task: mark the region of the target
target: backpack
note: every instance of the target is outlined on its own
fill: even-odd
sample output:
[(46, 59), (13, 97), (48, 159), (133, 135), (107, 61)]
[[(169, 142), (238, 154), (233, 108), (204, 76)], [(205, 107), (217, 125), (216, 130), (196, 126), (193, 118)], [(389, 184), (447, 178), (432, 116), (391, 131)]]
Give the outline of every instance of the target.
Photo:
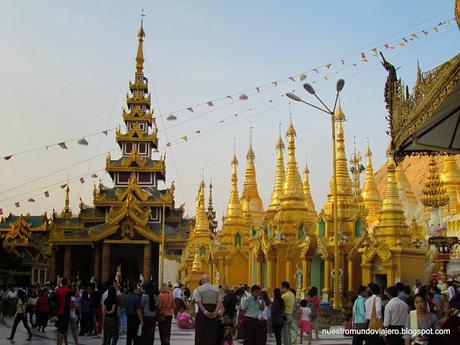
[(318, 305), (313, 302), (313, 298), (309, 297), (307, 299), (307, 306), (311, 311), (310, 317), (312, 321), (314, 319), (318, 316), (316, 314), (317, 306)]

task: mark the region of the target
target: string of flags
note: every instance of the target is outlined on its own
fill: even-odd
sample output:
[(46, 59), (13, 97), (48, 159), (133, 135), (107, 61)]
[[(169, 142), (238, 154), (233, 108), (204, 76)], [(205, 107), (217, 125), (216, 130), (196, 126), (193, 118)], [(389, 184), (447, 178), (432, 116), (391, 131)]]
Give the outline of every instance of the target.
[(16, 156), (17, 156), (32, 152), (45, 149), (47, 150), (52, 147), (57, 146), (64, 150), (69, 150), (69, 144), (74, 142), (78, 145), (83, 146), (88, 146), (89, 144), (87, 138), (102, 134), (107, 136), (109, 132), (113, 131), (117, 128), (112, 128), (110, 129), (104, 130), (77, 138), (73, 138), (68, 140), (31, 149), (4, 156), (3, 155), (3, 159), (7, 161)]
[[(360, 63), (369, 63), (369, 59), (378, 57), (380, 51), (393, 50), (401, 47), (405, 47), (409, 44), (428, 36), (432, 33), (438, 33), (442, 26), (451, 25), (452, 18), (439, 22), (433, 26), (416, 32), (384, 44), (361, 52), (356, 55), (351, 55), (347, 57), (343, 57), (302, 72), (277, 80), (229, 95), (216, 98), (205, 102), (182, 108), (169, 112), (165, 114), (167, 121), (174, 121), (178, 120), (178, 114), (185, 112), (195, 112), (197, 108), (208, 107), (213, 107), (222, 102), (228, 102), (223, 105), (228, 105), (236, 101), (247, 101), (251, 95), (260, 93), (269, 89), (278, 87), (281, 84), (289, 81), (294, 82), (306, 80), (310, 73), (321, 74), (329, 71), (335, 66), (341, 67), (349, 65), (355, 67)], [(328, 74), (323, 75), (323, 80), (329, 80)]]
[[(82, 184), (86, 183), (86, 181), (84, 177), (78, 177), (71, 180), (77, 180)], [(49, 198), (51, 194), (50, 193), (50, 189), (43, 191), (43, 195), (45, 198)], [(25, 202), (25, 200), (30, 203), (34, 203), (37, 201), (36, 200), (33, 196), (29, 198), (24, 200)], [(66, 182), (66, 183), (58, 185), (58, 188), (63, 189), (65, 189), (69, 184), (69, 182)], [(21, 202), (23, 201), (15, 201), (13, 205), (17, 208), (21, 208)], [(91, 174), (91, 178), (95, 179), (99, 177), (96, 173), (92, 173), (94, 174)], [(3, 215), (4, 213), (2, 208), (0, 208), (0, 215)], [(42, 194), (41, 193), (35, 196), (35, 197)], [(104, 170), (105, 169), (101, 169), (100, 171)]]

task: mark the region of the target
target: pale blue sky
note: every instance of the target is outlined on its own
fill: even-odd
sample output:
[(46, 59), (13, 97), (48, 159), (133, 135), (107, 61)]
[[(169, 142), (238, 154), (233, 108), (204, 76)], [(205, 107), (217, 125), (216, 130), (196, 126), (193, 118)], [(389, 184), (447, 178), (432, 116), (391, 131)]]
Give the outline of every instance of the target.
[[(1, 1), (0, 74), (3, 81), (0, 86), (1, 117), (0, 156), (5, 155), (114, 127), (121, 123), (121, 108), (134, 72), (134, 60), (141, 7), (145, 9), (145, 72), (150, 82), (155, 114), (160, 115), (274, 81), (327, 63), (353, 52), (358, 60), (360, 52), (432, 27), (439, 21), (453, 18), (454, 0), (435, 1), (144, 1), (83, 1), (73, 2), (51, 1)], [(244, 176), (245, 156), (249, 142), (249, 127), (253, 126), (253, 142), (260, 193), (266, 208), (273, 186), (275, 155), (274, 148), (280, 122), (284, 133), (290, 114), (288, 102), (281, 94), (293, 89), (310, 101), (298, 81), (279, 85), (244, 102), (238, 102), (196, 118), (210, 108), (196, 108), (195, 112), (177, 112), (178, 121), (172, 123), (157, 119), (161, 153), (166, 152), (168, 184), (175, 179), (177, 206), (185, 201), (187, 214), (194, 215), (195, 197), (202, 169), (206, 180), (214, 183), (214, 202), (220, 218), (228, 201), (230, 186), (230, 161), (235, 137), (239, 162), (240, 193)], [(6, 193), (1, 192), (114, 148), (113, 131), (108, 137), (100, 136), (88, 138), (88, 148), (70, 144), (68, 152), (55, 147), (1, 161), (0, 206), (6, 212), (41, 212), (54, 208), (62, 210), (64, 195), (59, 187), (45, 187), (62, 183), (67, 179), (93, 173), (105, 167), (105, 155)], [(374, 165), (376, 169), (383, 163), (388, 142), (383, 94), (386, 73), (376, 58), (370, 56), (368, 64), (361, 63), (353, 68), (347, 59), (345, 68), (332, 69), (328, 74), (330, 81), (320, 80), (310, 73), (307, 80), (317, 80), (315, 87), (328, 103), (332, 102), (336, 78), (347, 79), (341, 103), (348, 120), (345, 126), (347, 155), (350, 159), (354, 135), (360, 152), (364, 152), (368, 135), (374, 152)], [(328, 118), (311, 109), (292, 103), (292, 119), (297, 131), (297, 158), (302, 171), (307, 156), (311, 172), (310, 181), (318, 212), (326, 200), (331, 172), (330, 131)], [(446, 26), (406, 47), (385, 53), (387, 57), (399, 69), (397, 74), (412, 86), (415, 78), (417, 58), (423, 70), (431, 69), (459, 52), (459, 32), (455, 25)], [(79, 195), (87, 204), (92, 202), (92, 186), (75, 181), (71, 183), (72, 207), (76, 212)], [(165, 150), (165, 143), (200, 129), (204, 134)], [(250, 107), (256, 110), (243, 113), (235, 120), (232, 115)], [(45, 199), (42, 192), (49, 189), (52, 197)], [(14, 201), (22, 201), (20, 210), (13, 206)], [(35, 204), (24, 201), (31, 197), (37, 200)], [(107, 185), (109, 178), (99, 172)]]

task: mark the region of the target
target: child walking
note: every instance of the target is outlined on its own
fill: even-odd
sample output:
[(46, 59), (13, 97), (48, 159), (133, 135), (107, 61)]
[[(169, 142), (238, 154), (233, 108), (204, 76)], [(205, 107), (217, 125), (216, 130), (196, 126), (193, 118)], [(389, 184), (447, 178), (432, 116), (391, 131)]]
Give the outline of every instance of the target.
[(308, 303), (305, 299), (300, 302), (300, 309), (299, 313), (300, 318), (299, 322), (300, 340), (301, 345), (303, 342), (303, 335), (305, 332), (308, 336), (308, 344), (311, 345), (312, 335), (312, 325), (311, 318), (312, 310), (308, 307)]

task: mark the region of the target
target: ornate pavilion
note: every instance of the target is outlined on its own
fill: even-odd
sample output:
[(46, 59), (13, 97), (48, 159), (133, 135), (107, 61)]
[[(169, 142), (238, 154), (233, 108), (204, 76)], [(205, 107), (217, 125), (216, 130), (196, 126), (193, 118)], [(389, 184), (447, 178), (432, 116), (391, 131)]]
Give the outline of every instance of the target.
[[(138, 34), (138, 45), (134, 82), (129, 84), (130, 93), (126, 98), (127, 107), (122, 115), (127, 130), (117, 130), (115, 138), (121, 149), (121, 158), (115, 160), (108, 154), (106, 162), (106, 169), (113, 181), (113, 187), (109, 188), (101, 183), (93, 188), (93, 206), (88, 206), (81, 202), (79, 213), (73, 214), (69, 205), (69, 186), (66, 187), (65, 205), (61, 213), (54, 212), (49, 219), (46, 214), (42, 217), (32, 216), (11, 216), (1, 219), (0, 226), (3, 247), (13, 264), (15, 257), (20, 258), (21, 274), (25, 275), (33, 283), (56, 280), (57, 275), (74, 278), (79, 278), (86, 282), (93, 278), (97, 281), (105, 282), (116, 277), (127, 283), (137, 281), (141, 279), (158, 281), (160, 273), (160, 247), (164, 230), (165, 258), (178, 261), (187, 241), (191, 221), (184, 219), (184, 206), (176, 208), (174, 198), (174, 182), (166, 189), (158, 188), (166, 179), (165, 157), (153, 158), (158, 150), (157, 130), (151, 106), (151, 97), (148, 91), (148, 81), (143, 72), (144, 57), (143, 48), (144, 31), (142, 25)], [(7, 274), (17, 276), (14, 272), (10, 270)]]

